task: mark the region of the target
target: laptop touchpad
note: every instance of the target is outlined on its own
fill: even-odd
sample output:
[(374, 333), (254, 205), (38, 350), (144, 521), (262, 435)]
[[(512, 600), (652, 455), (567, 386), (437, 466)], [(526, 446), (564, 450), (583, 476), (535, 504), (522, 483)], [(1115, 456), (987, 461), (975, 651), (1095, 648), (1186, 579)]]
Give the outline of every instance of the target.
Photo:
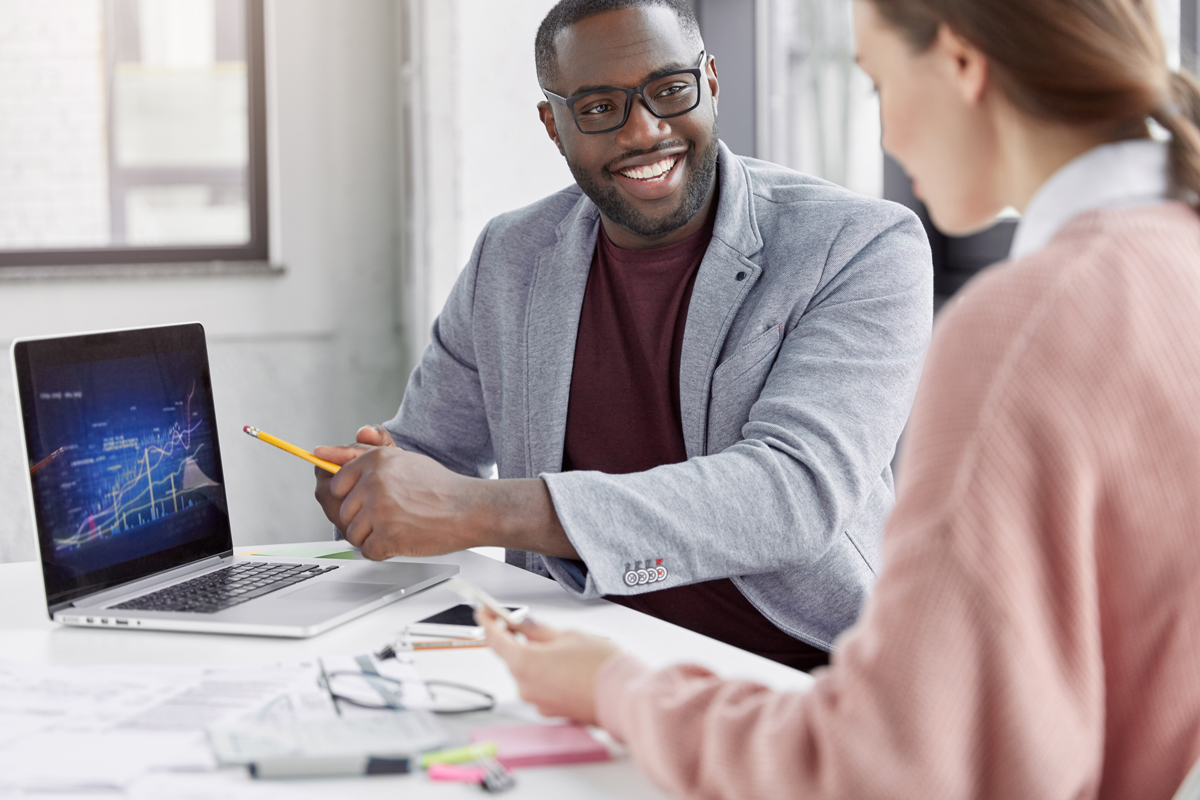
[(312, 586), (301, 589), (279, 599), (292, 603), (297, 601), (320, 603), (358, 601), (374, 595), (381, 595), (393, 587), (388, 584), (355, 582), (349, 581), (327, 580)]

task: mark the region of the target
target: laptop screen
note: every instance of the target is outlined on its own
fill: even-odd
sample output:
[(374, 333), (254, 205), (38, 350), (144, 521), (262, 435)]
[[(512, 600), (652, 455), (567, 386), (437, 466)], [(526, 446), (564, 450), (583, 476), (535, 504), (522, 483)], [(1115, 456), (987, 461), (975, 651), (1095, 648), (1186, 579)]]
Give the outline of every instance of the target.
[(184, 325), (15, 342), (13, 350), (48, 604), (51, 608), (92, 593), (232, 550), (232, 546), (203, 329), (199, 324)]

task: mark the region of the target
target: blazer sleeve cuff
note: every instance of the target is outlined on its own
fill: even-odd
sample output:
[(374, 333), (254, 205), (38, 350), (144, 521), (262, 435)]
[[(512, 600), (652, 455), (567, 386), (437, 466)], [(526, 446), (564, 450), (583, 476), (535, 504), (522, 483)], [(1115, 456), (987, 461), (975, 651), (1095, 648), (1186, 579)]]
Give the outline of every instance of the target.
[(603, 596), (592, 579), (590, 569), (586, 575), (579, 567), (568, 560), (550, 556), (542, 556), (543, 563), (553, 579), (569, 593), (581, 599), (595, 599)]

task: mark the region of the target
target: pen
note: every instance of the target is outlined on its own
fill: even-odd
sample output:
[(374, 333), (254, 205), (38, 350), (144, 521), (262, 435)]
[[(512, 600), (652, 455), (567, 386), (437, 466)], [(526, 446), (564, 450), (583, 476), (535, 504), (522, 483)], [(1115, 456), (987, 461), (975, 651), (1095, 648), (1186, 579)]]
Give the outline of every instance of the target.
[(336, 473), (340, 470), (340, 466), (318, 458), (305, 450), (251, 426), (247, 425), (243, 429), (248, 435), (275, 446), (315, 465), (331, 473)]
[(64, 452), (68, 448), (64, 447), (60, 447), (43, 459), (35, 464), (30, 469), (30, 473), (34, 474), (44, 467)]
[(286, 779), (401, 774), (409, 772), (409, 758), (386, 758), (370, 756), (345, 756), (341, 757), (307, 758), (282, 758), (261, 760), (248, 765), (251, 776), (260, 779)]
[(480, 648), (487, 647), (486, 642), (482, 640), (466, 639), (447, 639), (445, 640), (414, 641), (409, 643), (413, 650), (428, 650), (458, 648)]

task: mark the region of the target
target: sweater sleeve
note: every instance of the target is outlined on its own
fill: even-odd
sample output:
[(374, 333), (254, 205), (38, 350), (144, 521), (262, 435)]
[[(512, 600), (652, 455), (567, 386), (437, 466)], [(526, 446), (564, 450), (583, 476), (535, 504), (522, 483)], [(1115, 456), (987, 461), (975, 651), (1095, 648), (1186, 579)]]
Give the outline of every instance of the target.
[[(1079, 433), (1054, 427), (1070, 397), (1055, 390), (1055, 367), (1030, 350), (1031, 336), (1054, 293), (976, 292), (938, 325), (910, 426), (899, 502), (885, 532), (884, 571), (858, 625), (841, 637), (830, 668), (804, 693), (777, 693), (747, 682), (722, 680), (695, 666), (652, 672), (623, 656), (605, 665), (595, 697), (602, 724), (629, 746), (637, 763), (660, 786), (681, 796), (707, 798), (1040, 798), (1085, 796), (1096, 788), (1103, 747), (1103, 673), (1090, 568), (1082, 529), (1089, 470), (1086, 453), (1071, 444)], [(1052, 410), (1028, 415), (1039, 404)]]

